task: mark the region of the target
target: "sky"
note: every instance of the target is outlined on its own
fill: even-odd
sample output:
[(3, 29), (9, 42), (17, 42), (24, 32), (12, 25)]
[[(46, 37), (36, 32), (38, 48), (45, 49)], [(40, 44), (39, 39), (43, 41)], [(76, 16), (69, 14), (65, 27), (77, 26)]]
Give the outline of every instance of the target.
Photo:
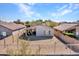
[(31, 21), (39, 19), (47, 20), (48, 19), (53, 21), (60, 22), (65, 21), (70, 22), (79, 20), (79, 4), (77, 3), (29, 3), (23, 4), (25, 3), (0, 3), (0, 20), (7, 21), (14, 21), (18, 19), (21, 19), (21, 21)]

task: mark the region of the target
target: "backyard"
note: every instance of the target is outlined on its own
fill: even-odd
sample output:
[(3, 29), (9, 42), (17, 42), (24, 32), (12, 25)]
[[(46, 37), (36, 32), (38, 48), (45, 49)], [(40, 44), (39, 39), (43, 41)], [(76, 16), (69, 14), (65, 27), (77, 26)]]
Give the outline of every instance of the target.
[[(38, 40), (39, 39), (35, 40), (30, 41), (32, 40), (23, 39), (21, 38), (17, 40), (16, 38), (14, 43), (12, 43), (12, 37), (8, 37), (5, 41), (3, 40), (0, 41), (0, 54), (4, 54), (13, 55), (66, 55), (75, 54), (75, 52), (70, 49), (64, 44), (60, 41), (59, 42), (59, 38), (58, 40), (55, 36), (51, 38)], [(1, 43), (2, 41), (2, 45)], [(10, 41), (11, 41), (11, 42), (10, 43)], [(4, 43), (6, 44), (3, 44)]]

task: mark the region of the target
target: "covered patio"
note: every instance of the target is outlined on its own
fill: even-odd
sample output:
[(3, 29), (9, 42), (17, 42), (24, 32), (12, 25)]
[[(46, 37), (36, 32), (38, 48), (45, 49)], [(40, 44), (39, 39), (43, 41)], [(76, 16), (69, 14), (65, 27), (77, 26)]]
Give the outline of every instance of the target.
[(36, 36), (36, 27), (34, 26), (35, 27), (30, 27), (26, 29), (26, 36), (32, 36), (30, 35)]

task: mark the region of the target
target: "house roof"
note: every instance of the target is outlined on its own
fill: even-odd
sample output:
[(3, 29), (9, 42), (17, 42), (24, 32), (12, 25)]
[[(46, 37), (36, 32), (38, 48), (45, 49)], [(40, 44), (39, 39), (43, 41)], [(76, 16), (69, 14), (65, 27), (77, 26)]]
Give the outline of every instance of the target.
[(66, 24), (62, 24), (58, 26), (57, 26), (53, 28), (61, 31), (63, 31), (68, 30), (72, 28), (73, 26), (73, 28), (77, 25), (79, 24), (68, 24), (64, 23)]
[(36, 29), (36, 27), (41, 26), (50, 28), (52, 28), (46, 25), (42, 24), (41, 25), (37, 25), (33, 26), (27, 28), (27, 30), (32, 29)]
[(11, 22), (0, 22), (0, 25), (5, 27), (9, 29), (14, 31), (17, 30), (24, 28), (25, 26), (20, 24), (16, 24)]

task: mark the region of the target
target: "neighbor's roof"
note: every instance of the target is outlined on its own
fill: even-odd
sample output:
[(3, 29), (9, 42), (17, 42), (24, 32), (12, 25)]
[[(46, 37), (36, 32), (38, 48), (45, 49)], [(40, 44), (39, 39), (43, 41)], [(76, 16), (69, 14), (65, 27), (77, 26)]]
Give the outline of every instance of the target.
[(53, 28), (61, 31), (64, 31), (72, 28), (73, 27), (74, 27), (79, 24), (68, 24), (64, 23), (66, 24), (62, 24), (58, 26), (57, 26)]
[(36, 29), (36, 27), (43, 26), (44, 28), (48, 27), (46, 28), (52, 28), (44, 24), (40, 24), (42, 25), (38, 25), (32, 26), (27, 28), (27, 30), (32, 29)]
[(17, 30), (24, 28), (25, 26), (20, 24), (16, 24), (11, 22), (0, 22), (0, 25), (5, 27), (9, 29), (14, 31)]

